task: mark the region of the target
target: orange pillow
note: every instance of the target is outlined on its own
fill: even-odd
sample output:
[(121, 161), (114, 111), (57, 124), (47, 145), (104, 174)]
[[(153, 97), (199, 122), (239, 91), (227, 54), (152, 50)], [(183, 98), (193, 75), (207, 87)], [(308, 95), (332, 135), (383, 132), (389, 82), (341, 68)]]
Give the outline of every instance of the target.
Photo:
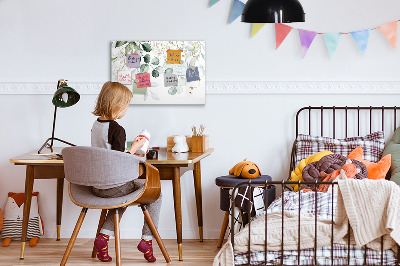
[(355, 159), (365, 164), (367, 168), (368, 172), (368, 179), (372, 179), (376, 180), (385, 178), (387, 173), (388, 172), (391, 165), (391, 154), (388, 154), (382, 158), (379, 162), (375, 163), (367, 161), (363, 159), (363, 151), (361, 146), (356, 147), (353, 151), (346, 157), (350, 159)]

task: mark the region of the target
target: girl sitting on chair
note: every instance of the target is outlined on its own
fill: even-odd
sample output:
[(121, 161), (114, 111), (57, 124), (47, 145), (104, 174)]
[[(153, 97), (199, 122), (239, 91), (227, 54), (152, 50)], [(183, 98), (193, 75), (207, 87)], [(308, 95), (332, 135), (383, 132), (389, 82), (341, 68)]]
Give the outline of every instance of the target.
[[(120, 119), (126, 114), (129, 105), (133, 96), (131, 91), (125, 86), (117, 82), (106, 82), (98, 96), (96, 106), (93, 114), (100, 117), (93, 124), (91, 132), (91, 146), (98, 147), (125, 152), (126, 133), (123, 127), (118, 124), (115, 120)], [(99, 260), (106, 262), (113, 261), (108, 252), (108, 245), (109, 237), (114, 235), (114, 221), (113, 216), (116, 210), (109, 210), (99, 235), (94, 242), (95, 247), (97, 250), (97, 256)], [(136, 177), (132, 177), (132, 181), (115, 187), (93, 187), (93, 194), (100, 197), (106, 198), (119, 197), (127, 195), (141, 188), (143, 184), (135, 181)], [(142, 239), (136, 248), (144, 254), (144, 258), (151, 263), (157, 261), (153, 254), (152, 243), (152, 233), (148, 224), (145, 220), (142, 232)], [(159, 217), (162, 200), (161, 193), (160, 196), (155, 202), (147, 205), (150, 214), (156, 226), (158, 226)], [(133, 142), (128, 152), (135, 156), (144, 157), (145, 154), (139, 155), (135, 153), (146, 143), (146, 138), (136, 138)], [(121, 219), (126, 207), (117, 209)]]

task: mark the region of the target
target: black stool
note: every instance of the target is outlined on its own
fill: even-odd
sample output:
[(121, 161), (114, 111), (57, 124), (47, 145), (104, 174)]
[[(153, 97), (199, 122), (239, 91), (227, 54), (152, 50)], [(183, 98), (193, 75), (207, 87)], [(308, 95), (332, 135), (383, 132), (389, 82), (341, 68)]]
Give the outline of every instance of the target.
[[(218, 177), (215, 180), (216, 185), (220, 187), (220, 209), (225, 212), (225, 216), (223, 221), (220, 235), (217, 247), (220, 248), (224, 239), (229, 220), (230, 210), (230, 199), (229, 197), (230, 189), (233, 189), (237, 184), (251, 180), (252, 181), (261, 181), (265, 182), (266, 180), (273, 181), (271, 177), (267, 175), (263, 175), (258, 177), (254, 179), (247, 179), (231, 175)], [(275, 186), (271, 186), (268, 188), (268, 193), (267, 206), (275, 200)]]

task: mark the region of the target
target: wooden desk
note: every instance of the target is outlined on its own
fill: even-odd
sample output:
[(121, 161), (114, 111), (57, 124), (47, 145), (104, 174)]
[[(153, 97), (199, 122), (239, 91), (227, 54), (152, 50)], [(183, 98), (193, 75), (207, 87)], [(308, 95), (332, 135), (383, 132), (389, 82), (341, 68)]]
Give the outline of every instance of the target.
[[(189, 153), (177, 154), (161, 149), (157, 160), (147, 160), (147, 162), (158, 168), (161, 180), (171, 180), (173, 184), (173, 190), (175, 214), (179, 260), (182, 260), (182, 222), (181, 195), (180, 178), (187, 170), (193, 170), (194, 185), (197, 211), (200, 241), (203, 241), (203, 227), (202, 204), (201, 179), (201, 172), (200, 161), (212, 153), (214, 149), (210, 149), (203, 153)], [(25, 248), (28, 223), (34, 179), (44, 179), (57, 178), (57, 240), (60, 240), (60, 235), (62, 208), (64, 179), (63, 160), (54, 156), (49, 157), (36, 155), (37, 151), (32, 152), (10, 159), (10, 162), (16, 165), (26, 165), (25, 193), (22, 230), (21, 243), (21, 253), (20, 258), (24, 259), (24, 252)], [(61, 148), (54, 148), (54, 151), (60, 153)], [(41, 153), (51, 152), (45, 150)]]

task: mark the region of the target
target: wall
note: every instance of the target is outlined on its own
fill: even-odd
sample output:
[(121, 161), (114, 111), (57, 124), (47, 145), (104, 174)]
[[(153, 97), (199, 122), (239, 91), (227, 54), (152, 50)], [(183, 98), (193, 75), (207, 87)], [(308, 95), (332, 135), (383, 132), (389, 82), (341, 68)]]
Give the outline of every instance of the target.
[[(400, 53), (392, 50), (379, 31), (372, 31), (367, 54), (363, 57), (349, 34), (343, 36), (334, 59), (330, 60), (321, 36), (315, 40), (305, 59), (301, 59), (298, 32), (292, 32), (276, 52), (273, 25), (267, 25), (250, 41), (251, 26), (237, 21), (231, 25), (227, 24), (231, 0), (222, 0), (211, 9), (207, 9), (208, 1), (195, 0), (99, 1), (58, 1), (0, 0), (0, 34), (2, 41), (0, 53), (0, 81), (12, 83), (56, 82), (60, 77), (75, 82), (104, 82), (110, 78), (110, 40), (205, 40), (207, 53), (207, 81), (399, 81), (397, 70)], [(153, 133), (153, 145), (165, 145), (166, 136), (177, 133), (189, 134), (192, 124), (206, 123), (215, 152), (202, 163), (204, 227), (206, 238), (218, 238), (223, 215), (219, 209), (219, 192), (214, 182), (215, 177), (225, 174), (238, 161), (247, 158), (258, 163), (262, 172), (278, 180), (286, 177), (290, 147), (294, 137), (294, 113), (304, 105), (396, 105), (399, 98), (397, 91), (389, 95), (354, 93), (342, 95), (334, 92), (330, 94), (305, 93), (287, 94), (274, 93), (254, 94), (207, 94), (205, 106), (131, 106), (125, 118), (120, 121), (131, 139), (144, 127)], [(4, 206), (7, 191), (21, 192), (24, 188), (25, 167), (10, 165), (9, 158), (37, 149), (51, 133), (52, 113), (51, 96), (37, 94), (34, 89), (31, 94), (18, 95), (7, 93), (0, 94), (0, 207)], [(371, 0), (337, 1), (329, 3), (325, 1), (303, 0), (307, 22), (293, 26), (316, 31), (347, 31), (373, 27), (399, 18), (397, 13), (400, 3), (386, 0), (378, 4)], [(56, 136), (79, 145), (90, 145), (90, 129), (94, 118), (91, 114), (96, 98), (95, 94), (85, 94), (75, 107), (59, 110)], [(182, 178), (183, 237), (197, 238), (197, 223), (192, 176), (187, 172)], [(40, 209), (46, 228), (46, 237), (55, 237), (55, 181), (35, 181), (34, 190), (40, 192)], [(159, 228), (163, 238), (175, 238), (175, 221), (171, 214), (173, 207), (171, 182), (162, 181), (164, 199)], [(130, 208), (121, 223), (123, 238), (139, 238), (142, 220), (139, 208)], [(64, 212), (61, 237), (69, 237), (78, 216), (79, 209), (71, 203), (65, 189), (64, 194)], [(83, 226), (79, 237), (93, 237), (99, 212), (90, 211)]]

